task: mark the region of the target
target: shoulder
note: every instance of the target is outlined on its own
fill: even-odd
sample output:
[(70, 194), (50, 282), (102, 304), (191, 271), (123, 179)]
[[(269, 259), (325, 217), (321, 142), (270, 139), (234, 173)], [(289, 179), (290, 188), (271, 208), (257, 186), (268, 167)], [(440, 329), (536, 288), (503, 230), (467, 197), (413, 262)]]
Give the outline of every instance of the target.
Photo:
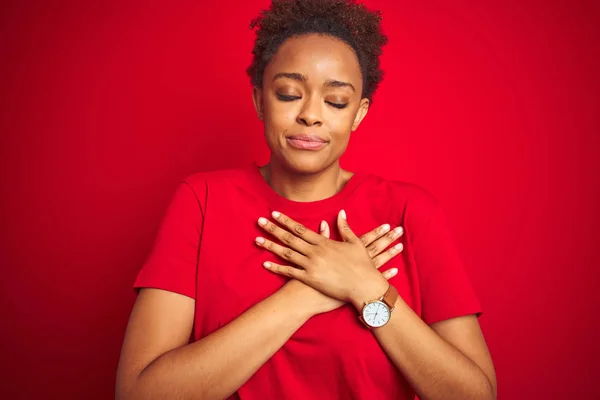
[(242, 167), (236, 168), (220, 169), (209, 171), (202, 171), (193, 173), (186, 176), (181, 180), (181, 184), (189, 187), (198, 196), (206, 193), (209, 187), (222, 186), (237, 182), (241, 182), (245, 180), (246, 176), (246, 168)]
[(229, 169), (221, 169), (209, 171), (202, 171), (189, 174), (180, 179), (177, 189), (175, 191), (171, 205), (171, 209), (179, 210), (180, 214), (190, 213), (199, 211), (203, 216), (206, 208), (209, 197), (218, 197), (227, 196), (232, 194), (232, 188), (241, 183), (248, 181), (245, 177), (246, 173), (244, 168), (233, 168)]
[(386, 178), (376, 174), (368, 173), (365, 181), (366, 184), (364, 189), (368, 190), (373, 196), (382, 197), (398, 206), (403, 206), (406, 212), (420, 212), (435, 209), (439, 207), (439, 202), (436, 196), (430, 190), (419, 184), (413, 182), (395, 179)]

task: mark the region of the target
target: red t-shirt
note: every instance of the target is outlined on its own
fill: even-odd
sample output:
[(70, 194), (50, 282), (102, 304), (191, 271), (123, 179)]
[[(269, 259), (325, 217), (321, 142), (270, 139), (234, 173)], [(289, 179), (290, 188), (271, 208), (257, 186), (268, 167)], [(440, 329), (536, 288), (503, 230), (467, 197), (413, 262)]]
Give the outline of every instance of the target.
[[(249, 308), (278, 290), (288, 279), (265, 270), (263, 261), (286, 262), (254, 244), (255, 237), (266, 235), (256, 222), (260, 216), (270, 218), (271, 211), (281, 211), (316, 232), (321, 220), (326, 220), (331, 228), (331, 239), (340, 240), (335, 221), (339, 210), (345, 209), (352, 229), (359, 236), (384, 223), (404, 227), (404, 251), (382, 267), (382, 271), (396, 266), (400, 272), (390, 280), (406, 303), (428, 324), (453, 317), (481, 313), (480, 305), (466, 275), (443, 212), (435, 198), (423, 188), (414, 184), (384, 179), (375, 175), (357, 172), (337, 195), (316, 202), (296, 202), (280, 196), (264, 180), (256, 164), (243, 168), (192, 174), (180, 184), (164, 218), (152, 252), (137, 277), (134, 286), (158, 288), (182, 294), (195, 299), (194, 340), (199, 340), (230, 322)], [(372, 332), (362, 325), (353, 306), (348, 304), (333, 311), (312, 317), (239, 389), (232, 399), (414, 399), (414, 392), (383, 351)]]

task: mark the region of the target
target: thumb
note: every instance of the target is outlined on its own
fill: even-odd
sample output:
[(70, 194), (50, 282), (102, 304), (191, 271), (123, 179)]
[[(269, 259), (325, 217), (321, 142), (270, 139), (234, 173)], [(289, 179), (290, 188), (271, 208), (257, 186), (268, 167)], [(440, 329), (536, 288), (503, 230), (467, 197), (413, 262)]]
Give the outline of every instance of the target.
[(351, 229), (348, 224), (346, 215), (345, 210), (341, 210), (338, 215), (337, 224), (338, 222), (338, 229), (344, 241), (347, 242), (352, 243), (358, 240), (358, 238)]
[(320, 224), (320, 234), (329, 239), (330, 237), (330, 231), (329, 226), (326, 221), (322, 220)]

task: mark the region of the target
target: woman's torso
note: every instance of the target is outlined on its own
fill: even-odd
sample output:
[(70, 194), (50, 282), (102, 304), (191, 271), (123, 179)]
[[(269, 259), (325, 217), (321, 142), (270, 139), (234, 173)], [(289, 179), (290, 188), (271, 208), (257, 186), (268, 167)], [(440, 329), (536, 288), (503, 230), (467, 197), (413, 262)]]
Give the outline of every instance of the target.
[[(350, 227), (359, 236), (384, 223), (389, 223), (393, 227), (403, 224), (404, 199), (401, 184), (386, 181), (376, 176), (356, 174), (337, 196), (316, 203), (299, 204), (280, 197), (267, 186), (255, 165), (244, 169), (224, 171), (199, 175), (197, 181), (190, 184), (199, 186), (198, 190), (206, 190), (202, 239), (198, 260), (196, 308), (194, 328), (194, 340), (198, 340), (225, 325), (251, 307), (278, 290), (288, 279), (272, 273), (262, 267), (264, 260), (285, 264), (283, 260), (254, 244), (255, 237), (266, 235), (256, 222), (260, 216), (270, 218), (271, 211), (278, 210), (316, 232), (322, 219), (329, 223), (333, 240), (340, 240), (336, 225), (336, 217), (340, 209), (346, 210)], [(252, 399), (278, 398), (295, 399), (325, 398), (330, 399), (412, 399), (414, 394), (408, 384), (384, 353), (373, 334), (358, 319), (357, 312), (351, 304), (338, 309), (312, 317), (239, 390), (233, 398)], [(383, 266), (382, 271), (395, 267), (400, 271), (391, 281), (403, 299), (419, 315), (420, 309), (418, 278), (410, 245), (410, 231), (401, 238), (405, 250)]]

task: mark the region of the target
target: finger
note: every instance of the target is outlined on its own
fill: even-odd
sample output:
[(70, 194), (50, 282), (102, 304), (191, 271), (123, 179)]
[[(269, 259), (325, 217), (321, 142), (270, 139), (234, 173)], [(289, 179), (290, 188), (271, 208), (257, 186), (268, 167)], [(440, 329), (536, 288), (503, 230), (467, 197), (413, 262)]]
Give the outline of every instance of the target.
[(388, 280), (392, 278), (397, 275), (398, 271), (398, 269), (396, 268), (392, 268), (382, 273), (383, 277)]
[(399, 226), (384, 236), (378, 239), (374, 242), (367, 246), (367, 251), (369, 255), (373, 258), (381, 253), (392, 243), (403, 235), (404, 231), (402, 227)]
[(345, 210), (341, 210), (338, 214), (338, 220), (337, 218), (338, 227), (340, 234), (345, 242), (352, 243), (359, 241), (359, 239), (354, 233), (349, 226), (346, 215)]
[(266, 219), (267, 218), (259, 217), (258, 222), (259, 226), (271, 234), (275, 237), (280, 240), (281, 243), (301, 253), (306, 255), (310, 250), (311, 245), (301, 238), (286, 230), (281, 228), (276, 224)]
[(277, 211), (273, 211), (272, 215), (275, 220), (291, 232), (298, 237), (302, 239), (306, 242), (312, 244), (316, 244), (322, 241), (323, 237), (317, 233), (303, 226), (302, 224), (298, 223), (287, 216)]
[(306, 273), (304, 270), (290, 266), (286, 265), (282, 265), (272, 262), (267, 261), (262, 264), (268, 270), (276, 274), (303, 281)]
[(264, 248), (284, 259), (305, 269), (308, 264), (308, 258), (302, 254), (299, 253), (289, 248), (285, 247), (266, 239), (262, 237), (257, 237), (255, 241), (257, 245)]
[(329, 226), (325, 220), (321, 221), (320, 228), (321, 235), (329, 239), (330, 237), (330, 231)]
[(403, 248), (403, 243), (399, 243), (389, 249), (376, 257), (372, 259), (374, 266), (378, 269), (383, 265), (402, 252)]
[(362, 241), (361, 242), (365, 245), (365, 247), (369, 245), (386, 233), (390, 231), (390, 225), (388, 224), (384, 224), (363, 235), (358, 238)]

